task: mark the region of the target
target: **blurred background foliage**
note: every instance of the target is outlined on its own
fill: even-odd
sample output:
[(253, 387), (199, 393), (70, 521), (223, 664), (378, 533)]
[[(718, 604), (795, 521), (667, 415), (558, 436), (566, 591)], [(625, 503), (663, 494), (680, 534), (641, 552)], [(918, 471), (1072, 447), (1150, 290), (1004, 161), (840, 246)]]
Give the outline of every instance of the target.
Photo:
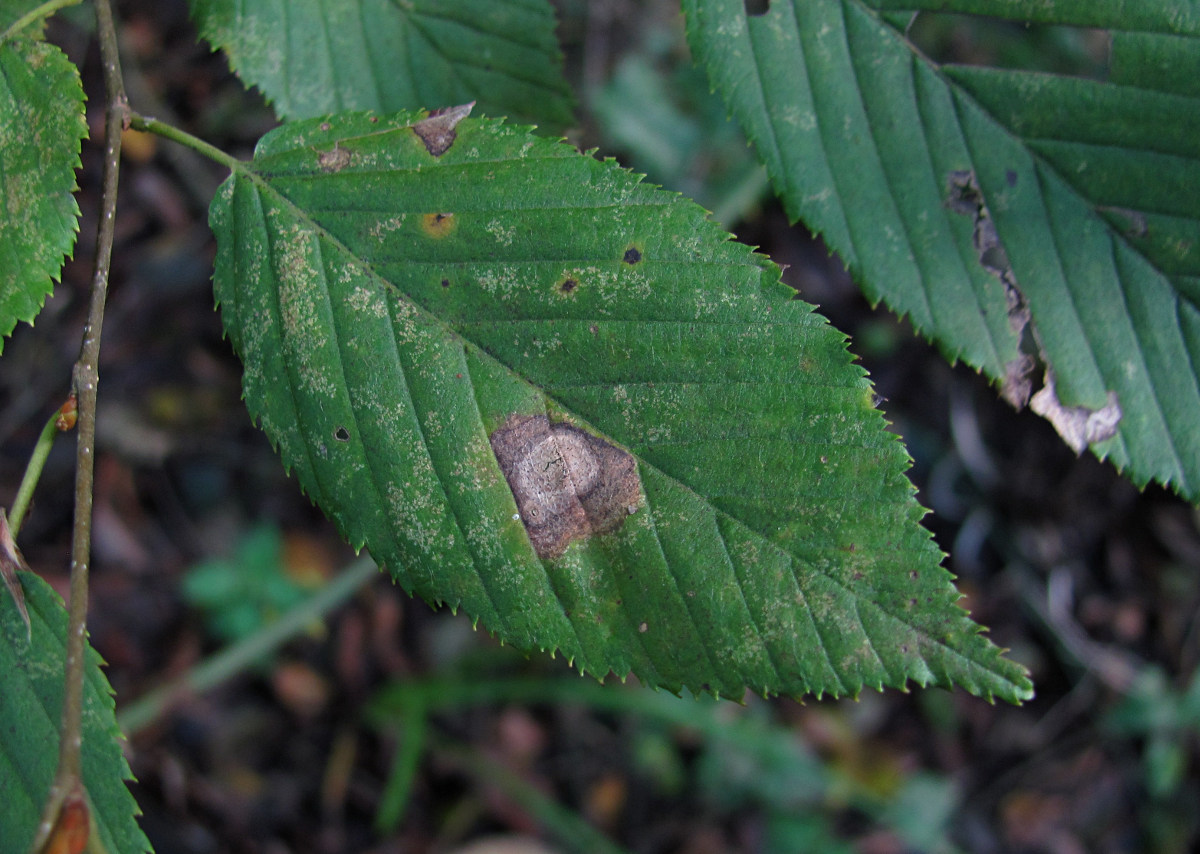
[[(560, 27), (569, 75), (582, 104), (570, 139), (697, 200), (740, 237), (787, 267), (784, 280), (846, 332), (876, 383), (882, 407), (914, 457), (912, 478), (974, 618), (1033, 672), (1039, 696), (1020, 709), (935, 690), (864, 695), (856, 701), (782, 700), (713, 703), (580, 679), (561, 660), (525, 659), (473, 630), (468, 620), (409, 599), (380, 575), (360, 588), (349, 604), (212, 691), (177, 697), (157, 719), (130, 732), (129, 752), (146, 831), (160, 852), (400, 851), (861, 852), (1185, 852), (1200, 844), (1197, 727), (1200, 722), (1200, 522), (1196, 510), (1155, 487), (1142, 493), (1091, 457), (1075, 458), (1041, 419), (1015, 413), (972, 371), (948, 365), (903, 322), (870, 307), (817, 237), (787, 222), (744, 139), (687, 55), (677, 4), (668, 0), (560, 0)], [(240, 403), (239, 371), (212, 309), (207, 201), (223, 176), (210, 164), (155, 139), (130, 140), (123, 169), (115, 267), (102, 368), (92, 639), (109, 664), (119, 709), (157, 685), (186, 675), (227, 644), (251, 642), (354, 557), (287, 477)], [(130, 97), (142, 112), (171, 120), (243, 158), (273, 121), (269, 109), (196, 39), (183, 1), (120, 3)], [(0, 363), (0, 478), (12, 492), (42, 421), (63, 398), (85, 305), (99, 176), (98, 150), (85, 144), (80, 244), (37, 328), (18, 328)], [(911, 38), (931, 58), (1104, 77), (1108, 58), (1105, 33), (1062, 28), (1023, 28), (972, 17), (922, 14), (911, 22)], [(29, 564), (62, 589), (66, 583), (72, 455), (64, 442), (53, 453), (21, 542)], [(51, 34), (83, 68), (93, 131), (100, 121), (100, 76), (85, 18), (56, 21)]]

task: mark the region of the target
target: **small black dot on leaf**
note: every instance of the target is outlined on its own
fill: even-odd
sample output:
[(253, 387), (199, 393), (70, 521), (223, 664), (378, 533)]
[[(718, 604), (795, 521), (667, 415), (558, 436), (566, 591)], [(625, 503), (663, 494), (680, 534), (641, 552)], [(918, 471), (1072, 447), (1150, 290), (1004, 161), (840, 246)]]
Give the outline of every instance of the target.
[(443, 288), (447, 288), (450, 286), (450, 282), (448, 279), (444, 278), (441, 281), (441, 285)]
[(623, 258), (624, 262), (632, 265), (636, 264), (642, 260), (642, 253), (635, 247), (630, 246), (625, 252)]
[(572, 278), (568, 278), (561, 283), (559, 290), (563, 293), (570, 293), (578, 287), (578, 281)]

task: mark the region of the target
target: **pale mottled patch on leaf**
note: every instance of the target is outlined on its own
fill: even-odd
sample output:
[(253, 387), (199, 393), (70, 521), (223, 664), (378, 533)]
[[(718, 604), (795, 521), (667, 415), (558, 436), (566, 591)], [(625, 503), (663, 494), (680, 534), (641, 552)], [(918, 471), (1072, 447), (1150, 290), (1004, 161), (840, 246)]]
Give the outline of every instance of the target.
[(1030, 408), (1050, 422), (1067, 445), (1079, 455), (1090, 445), (1115, 437), (1123, 414), (1116, 392), (1109, 390), (1106, 405), (1097, 409), (1080, 406), (1065, 406), (1058, 398), (1053, 374), (1048, 372), (1045, 379), (1045, 386), (1030, 399)]

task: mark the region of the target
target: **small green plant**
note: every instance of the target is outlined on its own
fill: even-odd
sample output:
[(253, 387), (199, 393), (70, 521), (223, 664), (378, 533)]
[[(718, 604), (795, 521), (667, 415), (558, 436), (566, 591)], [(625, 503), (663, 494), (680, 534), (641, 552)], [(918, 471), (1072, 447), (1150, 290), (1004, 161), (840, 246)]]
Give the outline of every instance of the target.
[[(226, 333), (243, 362), (245, 402), (307, 494), (408, 591), (463, 611), (517, 649), (559, 651), (581, 671), (701, 694), (856, 695), (864, 688), (940, 685), (1017, 703), (1033, 695), (1025, 669), (1002, 656), (964, 612), (905, 475), (910, 459), (874, 404), (871, 384), (836, 331), (783, 284), (772, 261), (733, 241), (698, 205), (556, 139), (575, 119), (548, 0), (480, 0), (277, 4), (191, 0), (201, 33), (284, 119), (245, 162), (139, 110), (126, 98), (109, 0), (95, 0), (106, 85), (105, 176), (93, 299), (73, 384), (80, 417), (69, 644), (49, 649), (53, 620), (32, 608), (27, 640), (16, 596), (39, 585), (25, 576), (5, 598), (0, 717), (25, 727), (34, 707), (64, 709), (57, 771), (46, 764), (47, 733), (22, 730), (15, 757), (38, 772), (0, 778), (21, 802), (0, 850), (69, 839), (90, 796), (97, 838), (110, 852), (142, 850), (119, 754), (89, 761), (79, 744), (111, 739), (111, 703), (84, 643), (98, 356), (111, 249), (122, 129), (146, 130), (205, 155), (230, 170), (209, 211), (218, 248), (213, 285)], [(946, 353), (985, 373), (1008, 401), (1046, 417), (1071, 447), (1110, 459), (1140, 485), (1155, 479), (1194, 501), (1200, 494), (1200, 51), (1200, 15), (1193, 2), (1072, 0), (682, 0), (692, 52), (751, 140), (788, 212), (825, 236), (873, 302), (886, 301)], [(74, 172), (86, 127), (78, 71), (42, 34), (44, 19), (70, 1), (0, 1), (1, 334), (35, 317), (75, 240)], [(914, 16), (928, 9), (1111, 31), (1108, 79), (934, 64), (909, 39)], [(760, 180), (734, 160), (729, 194)], [(66, 688), (32, 678), (39, 674), (66, 661)]]
[(307, 596), (306, 588), (285, 572), (282, 539), (278, 530), (271, 527), (261, 527), (246, 535), (233, 556), (227, 559), (215, 558), (191, 567), (184, 579), (182, 591), (187, 601), (204, 612), (210, 633), (223, 642), (236, 642), (252, 635), (264, 625), (300, 604)]

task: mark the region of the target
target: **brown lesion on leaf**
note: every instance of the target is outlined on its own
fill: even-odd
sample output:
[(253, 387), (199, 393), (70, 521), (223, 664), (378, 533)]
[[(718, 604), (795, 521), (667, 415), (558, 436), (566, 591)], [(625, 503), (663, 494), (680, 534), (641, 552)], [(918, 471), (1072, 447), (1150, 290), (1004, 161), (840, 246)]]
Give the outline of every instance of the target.
[(440, 157), (452, 146), (456, 139), (456, 126), (461, 120), (469, 115), (475, 103), (473, 100), (468, 104), (434, 110), (426, 118), (412, 125), (413, 131), (421, 140), (430, 154), (435, 157)]
[(551, 422), (546, 415), (528, 416), (513, 415), (491, 435), (491, 447), (515, 498), (522, 523), (539, 558), (550, 560), (560, 557), (572, 542), (617, 530), (644, 502), (635, 459), (627, 452), (598, 437), (567, 422)]
[(440, 212), (423, 214), (421, 220), (421, 228), (426, 235), (435, 239), (442, 239), (450, 235), (456, 227), (455, 217), (453, 213)]
[[(973, 171), (962, 170), (949, 173), (947, 206), (951, 211), (972, 217), (974, 224), (972, 242), (981, 266), (1000, 280), (1004, 287), (1010, 328), (1037, 356), (1025, 351), (1006, 364), (1000, 394), (1018, 410), (1028, 405), (1036, 413), (1049, 421), (1067, 444), (1078, 454), (1090, 444), (1114, 438), (1123, 414), (1116, 391), (1108, 391), (1106, 404), (1098, 409), (1064, 405), (1057, 396), (1053, 369), (1048, 360), (1030, 309), (1013, 273), (1008, 257)], [(1033, 377), (1039, 358), (1046, 364), (1043, 387), (1033, 393)], [(1012, 170), (1006, 170), (1006, 183), (1011, 187), (1017, 184), (1017, 174)]]
[(1134, 239), (1139, 239), (1147, 237), (1149, 233), (1149, 226), (1147, 217), (1143, 212), (1133, 209), (1114, 206), (1100, 206), (1095, 209), (1100, 213), (1110, 215), (1119, 219), (1124, 223), (1121, 227), (1124, 234), (1128, 237)]
[(0, 575), (27, 629), (27, 636), (31, 639), (31, 624), (25, 601), (23, 589), (17, 575), (17, 570), (30, 571), (20, 551), (17, 547), (5, 511), (0, 507)]
[(327, 151), (318, 152), (318, 165), (321, 170), (328, 173), (332, 173), (339, 172), (349, 164), (351, 160), (351, 154), (347, 149), (341, 148), (339, 143), (335, 143), (334, 148)]
[(558, 280), (555, 287), (557, 292), (562, 295), (568, 296), (574, 293), (578, 288), (580, 284), (579, 280), (573, 275), (568, 275)]
[[(973, 171), (957, 170), (949, 173), (947, 206), (951, 211), (971, 217), (974, 223), (972, 242), (980, 265), (999, 280), (1004, 288), (1009, 326), (1019, 339), (1034, 332), (1031, 326), (1031, 313), (1014, 275), (1008, 258)], [(1021, 410), (1027, 405), (1032, 391), (1032, 374), (1036, 362), (1028, 353), (1023, 353), (1005, 365), (1005, 376), (1002, 382), (1001, 395), (1016, 408)], [(1015, 176), (1009, 180), (1010, 185), (1017, 183)]]

